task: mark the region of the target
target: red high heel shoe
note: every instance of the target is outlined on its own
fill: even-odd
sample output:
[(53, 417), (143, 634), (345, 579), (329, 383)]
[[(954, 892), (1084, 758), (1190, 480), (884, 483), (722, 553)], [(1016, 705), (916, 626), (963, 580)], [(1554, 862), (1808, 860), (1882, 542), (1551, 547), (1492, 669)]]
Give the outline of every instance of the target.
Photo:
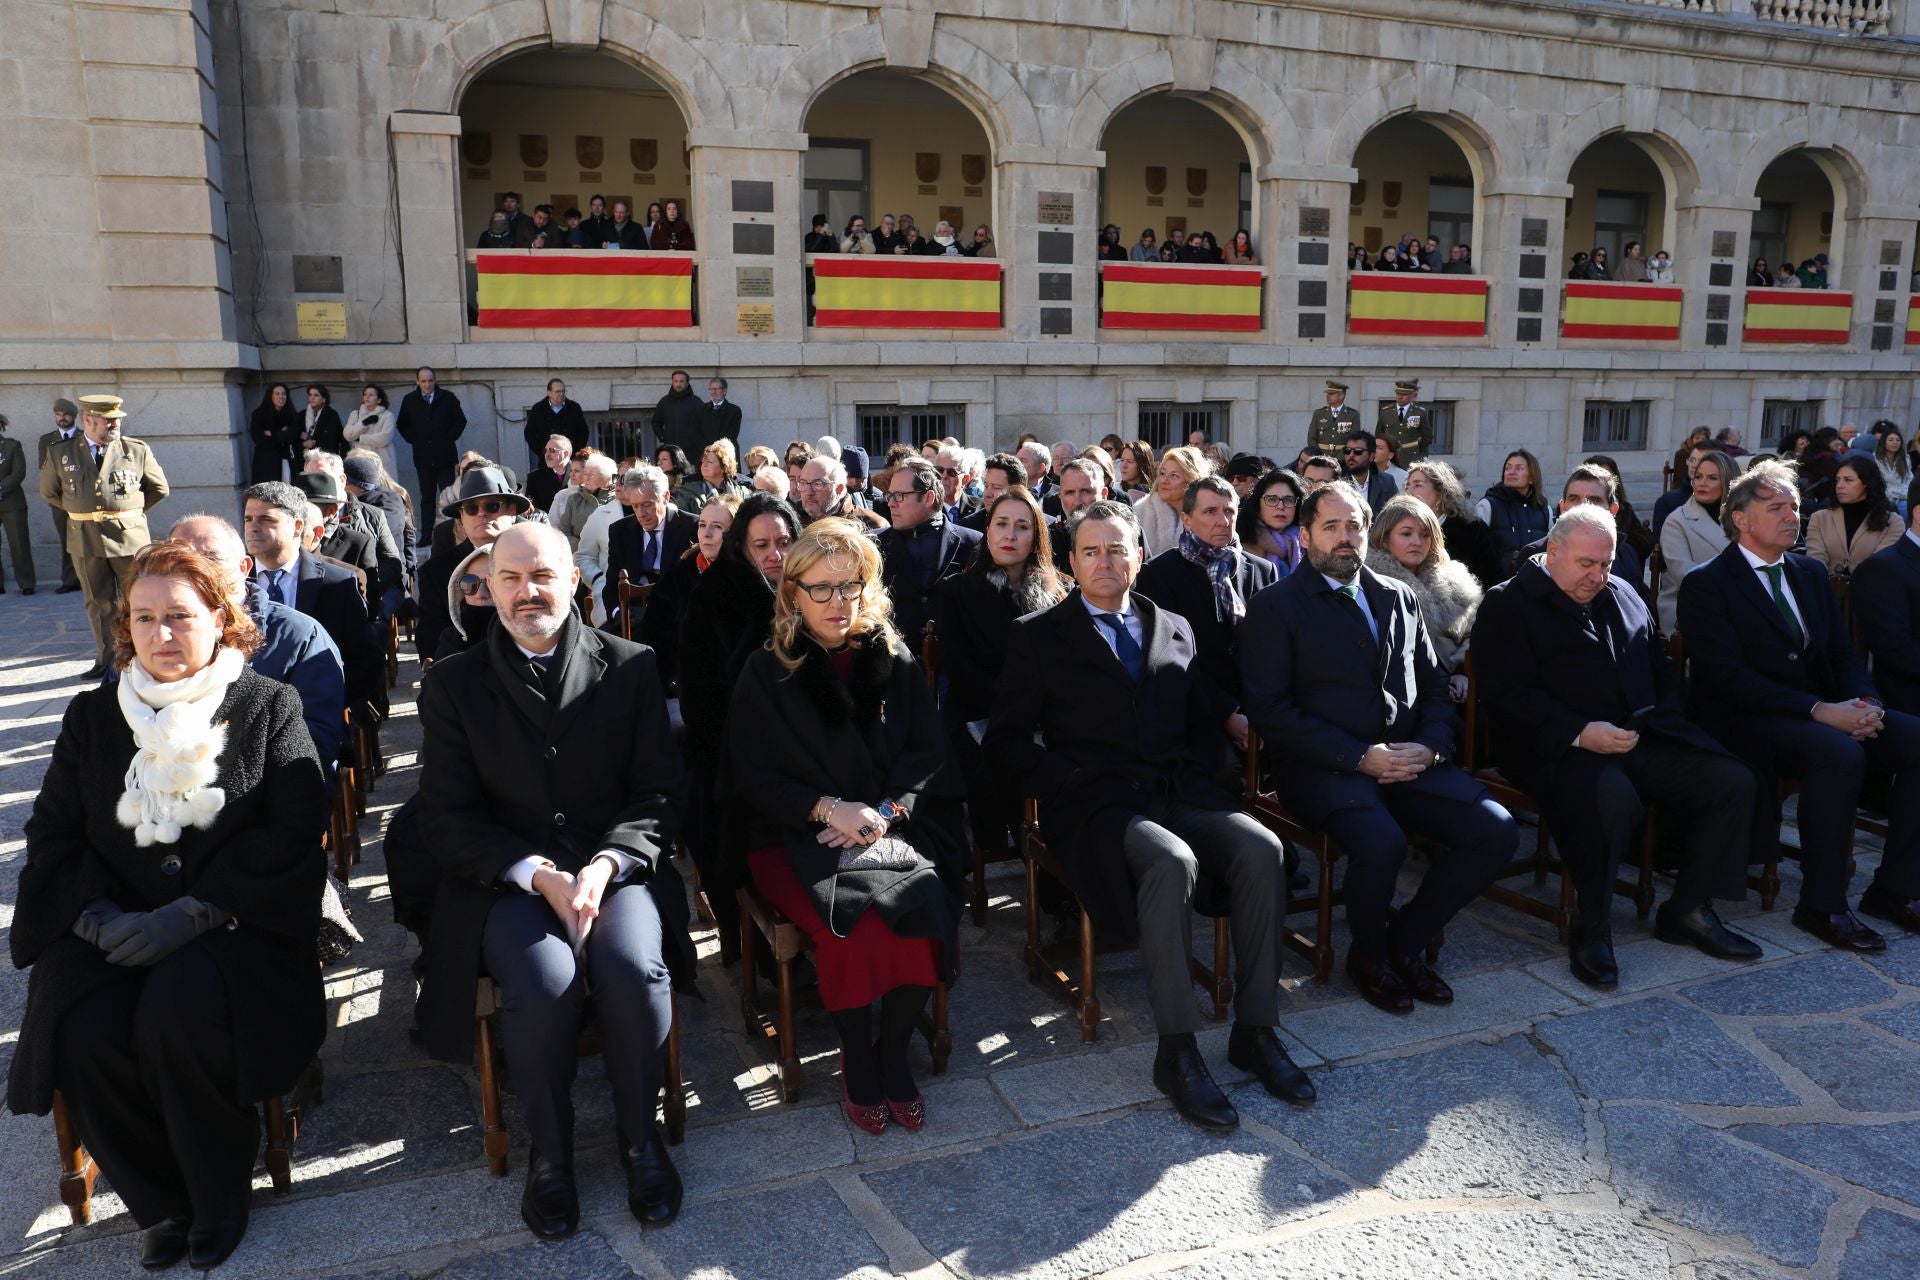
[(849, 1121), (862, 1130), (876, 1136), (883, 1134), (893, 1104), (884, 1102), (872, 1104), (855, 1104), (846, 1091), (845, 1068), (845, 1051), (841, 1051), (841, 1069), (843, 1080), (843, 1108)]
[(893, 1121), (909, 1131), (919, 1131), (925, 1123), (926, 1109), (923, 1095), (918, 1093), (911, 1101), (903, 1103), (888, 1099), (885, 1105)]

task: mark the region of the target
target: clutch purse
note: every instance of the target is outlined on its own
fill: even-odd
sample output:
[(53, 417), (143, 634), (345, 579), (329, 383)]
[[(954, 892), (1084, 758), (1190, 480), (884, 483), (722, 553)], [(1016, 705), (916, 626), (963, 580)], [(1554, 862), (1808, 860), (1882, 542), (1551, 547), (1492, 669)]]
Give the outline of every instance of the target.
[(932, 865), (902, 839), (889, 835), (881, 838), (868, 845), (849, 847), (841, 852), (837, 871), (888, 870), (910, 870), (920, 865)]

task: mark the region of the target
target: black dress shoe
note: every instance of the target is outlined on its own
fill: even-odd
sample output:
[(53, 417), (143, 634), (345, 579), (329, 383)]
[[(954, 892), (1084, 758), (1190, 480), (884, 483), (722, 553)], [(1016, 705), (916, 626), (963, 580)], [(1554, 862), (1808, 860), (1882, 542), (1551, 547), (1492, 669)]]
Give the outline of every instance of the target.
[(669, 1224), (677, 1217), (683, 1198), (683, 1183), (657, 1134), (650, 1132), (646, 1141), (634, 1148), (623, 1145), (620, 1155), (628, 1183), (628, 1205), (634, 1217), (645, 1227), (657, 1227)]
[(578, 1196), (571, 1170), (551, 1162), (537, 1151), (529, 1151), (528, 1175), (521, 1203), (522, 1218), (537, 1237), (549, 1240), (563, 1238), (572, 1234), (577, 1227), (580, 1213)]
[(1230, 1063), (1237, 1068), (1251, 1072), (1272, 1096), (1300, 1106), (1312, 1103), (1317, 1098), (1317, 1089), (1307, 1074), (1291, 1059), (1272, 1027), (1236, 1025), (1230, 1031), (1227, 1055)]
[(80, 591), (81, 587), (77, 585), (63, 585), (57, 588), (55, 594), (68, 594)]
[(1905, 900), (1873, 883), (1862, 895), (1859, 906), (1860, 913), (1891, 923), (1908, 932), (1920, 932), (1920, 900)]
[(145, 1270), (156, 1271), (171, 1268), (188, 1255), (189, 1219), (184, 1214), (166, 1218), (145, 1230), (140, 1264)]
[(1412, 1012), (1414, 1000), (1406, 984), (1388, 963), (1354, 952), (1349, 955), (1347, 971), (1365, 999), (1379, 1009), (1390, 1013), (1401, 1014)]
[(1228, 1132), (1238, 1128), (1239, 1118), (1236, 1110), (1212, 1078), (1192, 1036), (1163, 1038), (1153, 1066), (1153, 1080), (1156, 1087), (1170, 1099), (1179, 1115), (1200, 1127), (1215, 1132)]
[(195, 1270), (210, 1270), (224, 1263), (233, 1253), (245, 1235), (250, 1204), (250, 1191), (244, 1191), (228, 1211), (212, 1224), (205, 1226), (195, 1223), (187, 1233), (187, 1256), (190, 1267)]
[(1591, 922), (1577, 919), (1570, 929), (1568, 947), (1570, 969), (1576, 978), (1588, 985), (1600, 988), (1612, 988), (1618, 985), (1619, 975), (1609, 920)]
[(1417, 1001), (1438, 1005), (1447, 1005), (1453, 1002), (1454, 992), (1426, 960), (1424, 954), (1416, 952), (1412, 954), (1395, 954), (1390, 959), (1390, 967)]
[(1864, 952), (1883, 952), (1886, 948), (1885, 938), (1876, 931), (1863, 923), (1849, 910), (1829, 914), (1811, 911), (1803, 907), (1796, 907), (1791, 918), (1794, 926), (1840, 949)]
[(24, 596), (32, 596), (36, 594), (36, 588), (32, 587), (26, 587), (21, 589), (21, 594)]
[(1671, 910), (1672, 903), (1662, 904), (1656, 913), (1655, 936), (1666, 942), (1693, 946), (1710, 955), (1729, 960), (1749, 961), (1762, 957), (1762, 948), (1751, 940), (1727, 927), (1720, 919), (1710, 904), (1703, 904), (1683, 912)]

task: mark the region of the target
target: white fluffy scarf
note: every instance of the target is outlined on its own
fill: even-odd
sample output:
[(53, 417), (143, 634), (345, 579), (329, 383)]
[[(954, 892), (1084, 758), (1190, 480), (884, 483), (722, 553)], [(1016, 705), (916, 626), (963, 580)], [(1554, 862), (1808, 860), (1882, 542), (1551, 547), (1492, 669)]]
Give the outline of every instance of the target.
[(118, 703), (137, 744), (115, 812), (119, 824), (134, 831), (138, 846), (176, 843), (188, 825), (204, 830), (211, 826), (225, 804), (225, 790), (211, 785), (217, 776), (217, 762), (226, 742), (225, 726), (212, 723), (231, 685), (245, 669), (245, 659), (239, 651), (222, 647), (208, 665), (186, 679), (164, 683), (155, 680), (136, 660), (129, 664), (118, 684)]

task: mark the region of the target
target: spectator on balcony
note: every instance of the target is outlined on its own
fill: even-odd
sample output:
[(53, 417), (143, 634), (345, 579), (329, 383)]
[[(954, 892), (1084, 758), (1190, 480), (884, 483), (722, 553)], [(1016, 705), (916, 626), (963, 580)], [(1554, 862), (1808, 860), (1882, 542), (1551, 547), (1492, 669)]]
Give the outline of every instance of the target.
[(1772, 287), (1778, 288), (1797, 289), (1804, 287), (1792, 264), (1788, 262), (1780, 265), (1772, 282)]
[(1401, 270), (1398, 247), (1394, 245), (1386, 245), (1381, 250), (1373, 270), (1383, 272), (1396, 272)]
[(1128, 261), (1130, 249), (1121, 242), (1121, 228), (1116, 224), (1107, 224), (1103, 229), (1098, 248), (1097, 256), (1100, 261)]
[[(909, 230), (918, 230), (916, 221), (911, 213), (904, 213), (899, 216), (899, 229), (903, 236)], [(924, 232), (921, 238), (925, 239)]]
[(604, 196), (595, 193), (590, 199), (588, 216), (582, 221), (577, 229), (578, 247), (601, 248), (608, 240), (613, 238), (613, 223), (607, 212), (607, 203)]
[(605, 238), (600, 247), (607, 249), (622, 249), (635, 250), (648, 248), (645, 235), (641, 227), (632, 221), (629, 204), (621, 199), (613, 202), (613, 215), (605, 230)]
[(1747, 287), (1774, 287), (1776, 277), (1765, 257), (1755, 257), (1746, 280)]
[(496, 210), (491, 216), (488, 226), (481, 233), (476, 244), (476, 248), (486, 250), (511, 249), (516, 247), (516, 237), (509, 218), (504, 211)]
[(1225, 262), (1231, 265), (1259, 266), (1259, 259), (1252, 249), (1250, 235), (1246, 228), (1240, 228), (1236, 232), (1225, 254)]
[(1400, 270), (1410, 272), (1431, 272), (1420, 240), (1417, 236), (1409, 235), (1401, 247), (1399, 255)]
[(1195, 254), (1194, 260), (1203, 264), (1217, 265), (1225, 263), (1225, 255), (1212, 231), (1202, 231), (1198, 238), (1198, 248)]
[(979, 224), (974, 230), (970, 244), (961, 251), (969, 257), (992, 259), (997, 258), (997, 247), (990, 227), (986, 224)]
[(659, 201), (648, 203), (642, 223), (642, 232), (647, 242), (646, 246), (650, 249), (654, 247), (652, 242), (655, 231), (664, 223), (664, 207)]
[(1166, 263), (1176, 263), (1181, 261), (1181, 249), (1170, 240), (1160, 249), (1159, 261)]
[(811, 220), (810, 230), (805, 237), (803, 248), (804, 254), (839, 253), (839, 242), (831, 232), (828, 218), (823, 214), (815, 214)]
[(1595, 281), (1611, 281), (1614, 277), (1610, 265), (1608, 252), (1604, 247), (1596, 246), (1589, 256), (1585, 265), (1585, 275), (1579, 278)]
[(655, 250), (668, 251), (693, 251), (696, 247), (695, 234), (685, 215), (684, 206), (676, 198), (665, 201), (664, 219), (650, 231), (650, 247)]
[(1471, 244), (1463, 241), (1450, 249), (1450, 261), (1442, 267), (1443, 273), (1456, 274), (1473, 274), (1474, 268), (1471, 256)]
[(1135, 262), (1155, 262), (1161, 260), (1156, 235), (1152, 228), (1145, 228), (1140, 234), (1139, 240), (1128, 252), (1128, 260)]
[(515, 247), (531, 249), (543, 249), (566, 246), (567, 242), (555, 222), (553, 208), (549, 203), (536, 206), (531, 220), (521, 224), (516, 232)]
[(893, 255), (902, 240), (898, 230), (895, 216), (889, 212), (881, 217), (878, 231), (873, 236), (874, 252), (881, 255)]
[(843, 237), (838, 246), (838, 252), (846, 254), (865, 255), (872, 255), (879, 252), (874, 238), (868, 231), (866, 221), (861, 215), (853, 215), (849, 220)]
[(1371, 261), (1368, 253), (1364, 246), (1350, 242), (1349, 246), (1348, 263), (1349, 271), (1368, 271), (1372, 269)]
[(923, 241), (919, 252), (928, 256), (966, 256), (966, 250), (959, 244), (952, 224), (945, 219), (937, 221), (933, 237), (929, 240)]
[(1573, 254), (1567, 275), (1568, 279), (1582, 280), (1590, 278), (1588, 274), (1588, 254), (1583, 251), (1577, 251)]
[(1664, 249), (1656, 252), (1648, 267), (1646, 282), (1671, 285), (1675, 280), (1670, 256)]
[(1624, 246), (1622, 259), (1615, 274), (1616, 279), (1623, 282), (1646, 282), (1648, 278), (1648, 265), (1643, 255), (1641, 243), (1637, 241), (1630, 241)]
[(896, 256), (927, 256), (932, 252), (927, 242), (920, 234), (916, 226), (907, 225), (902, 232), (892, 252)]
[(582, 221), (581, 211), (577, 207), (569, 206), (561, 216), (561, 233), (558, 241), (562, 247), (583, 247), (579, 239), (579, 231)]
[(508, 191), (501, 198), (501, 209), (507, 216), (510, 233), (517, 239), (521, 232), (522, 228), (530, 224), (531, 220), (522, 210), (521, 196), (518, 192)]
[(1171, 231), (1163, 248), (1172, 248), (1174, 261), (1184, 261), (1187, 249), (1187, 232), (1182, 228), (1177, 228)]
[(1425, 242), (1423, 259), (1428, 269), (1433, 272), (1438, 272), (1443, 268), (1445, 257), (1440, 250), (1440, 243), (1436, 237), (1429, 235)]
[(1829, 260), (1827, 254), (1821, 253), (1802, 263), (1797, 274), (1802, 288), (1823, 290), (1829, 288), (1828, 270)]

